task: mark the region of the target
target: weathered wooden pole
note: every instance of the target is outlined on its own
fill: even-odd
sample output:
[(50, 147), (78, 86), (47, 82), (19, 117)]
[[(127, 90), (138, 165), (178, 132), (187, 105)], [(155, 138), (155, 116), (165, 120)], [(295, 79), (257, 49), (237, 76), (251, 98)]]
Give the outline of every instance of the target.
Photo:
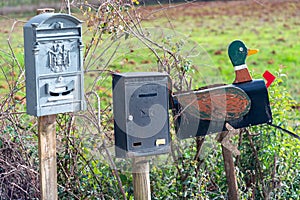
[(57, 174), (56, 151), (56, 115), (48, 115), (46, 116), (42, 116), (38, 118), (38, 130), (39, 132), (38, 136), (39, 140), (38, 139), (39, 154), (40, 176), (40, 184), (41, 200), (54, 200), (58, 199), (57, 194)]
[(55, 9), (51, 8), (43, 8), (41, 9), (37, 9), (36, 13), (38, 14), (47, 13), (54, 13), (55, 11)]
[[(45, 115), (47, 116), (42, 116), (38, 118), (38, 142), (39, 154), (40, 186), (41, 200), (58, 200), (57, 187), (57, 174), (56, 151), (56, 115)], [(48, 13), (54, 13), (54, 9), (50, 8), (46, 8), (44, 9), (37, 9), (37, 14)]]
[(132, 161), (132, 169), (133, 181), (134, 195), (134, 199), (137, 200), (151, 200), (150, 178), (149, 169), (149, 160), (146, 158), (141, 157), (139, 158), (133, 158)]
[(222, 145), (222, 152), (224, 163), (225, 170), (228, 187), (228, 199), (233, 200), (238, 200), (239, 198), (237, 182), (236, 177), (235, 168), (233, 159), (232, 154), (232, 152)]
[(233, 200), (239, 200), (238, 186), (237, 183), (235, 167), (233, 159), (233, 154), (235, 155), (239, 155), (240, 153), (237, 148), (237, 147), (232, 144), (231, 143), (230, 138), (239, 133), (239, 130), (232, 127), (228, 124), (226, 124), (227, 131), (222, 132), (219, 137), (219, 142), (221, 142), (223, 159), (224, 161), (224, 165), (226, 177), (228, 188), (228, 199)]

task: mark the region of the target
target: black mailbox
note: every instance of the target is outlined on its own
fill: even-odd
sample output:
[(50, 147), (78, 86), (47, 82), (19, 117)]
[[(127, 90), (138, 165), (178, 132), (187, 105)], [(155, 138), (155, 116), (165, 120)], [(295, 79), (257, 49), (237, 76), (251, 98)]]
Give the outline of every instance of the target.
[(233, 128), (239, 128), (257, 125), (267, 123), (272, 123), (272, 115), (269, 100), (267, 88), (264, 80), (253, 80), (249, 72), (245, 61), (247, 56), (257, 53), (259, 50), (248, 49), (242, 41), (236, 40), (229, 45), (228, 52), (229, 56), (234, 68), (236, 76), (233, 84), (218, 86), (209, 86), (204, 89), (202, 88), (198, 90), (181, 93), (173, 95), (173, 111), (175, 115), (175, 125), (178, 138), (185, 138), (199, 136), (203, 136), (207, 134), (220, 132), (226, 130), (225, 125), (228, 122)]
[(147, 156), (168, 153), (170, 149), (169, 122), (168, 105), (169, 107), (168, 75), (163, 73), (153, 72), (130, 72), (132, 73), (113, 74), (113, 103), (114, 123), (116, 156), (124, 158), (128, 157)]
[[(210, 119), (206, 119), (200, 116), (196, 116), (192, 111), (192, 109), (187, 109), (186, 105), (189, 103), (183, 103), (179, 95), (175, 95), (173, 96), (175, 112), (175, 115), (177, 115), (175, 122), (175, 126), (178, 138), (184, 139), (185, 138), (200, 136), (206, 136), (204, 135), (220, 132), (226, 130), (225, 124), (228, 123), (233, 127), (237, 129), (240, 128), (262, 124), (272, 122), (272, 115), (268, 96), (268, 92), (264, 80), (252, 80), (251, 82), (241, 83), (207, 89), (204, 93), (209, 94), (208, 98), (210, 99), (217, 98), (215, 94), (211, 91), (220, 90), (223, 94), (228, 96), (233, 91), (237, 93), (236, 91), (244, 91), (240, 95), (244, 94), (249, 100), (249, 104), (244, 106), (246, 107), (244, 114), (236, 117), (230, 116), (222, 116), (222, 112), (229, 112), (225, 110), (221, 110), (220, 114), (221, 118)], [(183, 94), (190, 96), (190, 99), (196, 98), (200, 103), (206, 100), (204, 99), (197, 98), (199, 91), (195, 91), (193, 95), (187, 94)], [(232, 107), (238, 108), (244, 103), (236, 101)], [(214, 112), (218, 109), (216, 105), (212, 105), (211, 111)], [(223, 96), (223, 105), (226, 110), (226, 100)], [(228, 90), (229, 87), (232, 90)], [(231, 107), (228, 104), (227, 107)]]

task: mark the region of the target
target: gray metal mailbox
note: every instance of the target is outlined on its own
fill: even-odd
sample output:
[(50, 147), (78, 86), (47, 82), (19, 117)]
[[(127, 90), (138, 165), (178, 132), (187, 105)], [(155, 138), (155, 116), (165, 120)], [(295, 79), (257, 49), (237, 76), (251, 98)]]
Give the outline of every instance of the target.
[(169, 102), (168, 79), (168, 75), (163, 73), (153, 72), (131, 72), (133, 73), (115, 74), (113, 76), (113, 100), (114, 122), (116, 153), (116, 157), (131, 157), (155, 155), (169, 152), (170, 147), (169, 124), (169, 116), (168, 112)]
[(26, 87), (26, 91), (27, 113), (36, 116), (41, 116), (60, 113), (71, 112), (76, 112), (85, 108), (83, 81), (83, 61), (82, 57), (83, 53), (82, 34), (82, 22), (76, 18), (67, 14), (53, 13), (44, 13), (34, 17), (24, 25), (24, 39)]

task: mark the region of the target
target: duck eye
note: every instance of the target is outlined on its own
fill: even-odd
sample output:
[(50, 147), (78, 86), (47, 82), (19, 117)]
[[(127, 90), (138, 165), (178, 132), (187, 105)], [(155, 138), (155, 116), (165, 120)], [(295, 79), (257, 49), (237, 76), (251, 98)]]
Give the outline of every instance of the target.
[(242, 52), (244, 50), (243, 47), (240, 47), (239, 50), (240, 51)]

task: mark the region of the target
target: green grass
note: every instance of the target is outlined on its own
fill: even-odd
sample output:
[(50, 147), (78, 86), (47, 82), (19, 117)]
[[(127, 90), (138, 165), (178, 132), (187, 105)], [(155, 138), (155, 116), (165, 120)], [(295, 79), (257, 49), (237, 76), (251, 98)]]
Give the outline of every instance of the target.
[[(263, 71), (268, 70), (275, 75), (279, 71), (287, 76), (283, 83), (291, 93), (293, 98), (300, 102), (300, 88), (297, 84), (300, 77), (300, 70), (296, 70), (300, 65), (300, 60), (297, 53), (300, 52), (300, 27), (299, 2), (277, 2), (260, 4), (253, 1), (249, 2), (241, 2), (194, 4), (190, 4), (172, 9), (166, 9), (161, 12), (155, 13), (156, 16), (141, 23), (143, 27), (158, 27), (168, 29), (167, 33), (171, 34), (175, 31), (176, 36), (171, 36), (180, 39), (188, 40), (199, 43), (198, 50), (202, 55), (191, 58), (191, 61), (198, 69), (189, 74), (194, 78), (194, 88), (204, 85), (202, 78), (213, 80), (205, 82), (212, 85), (213, 81), (220, 82), (231, 83), (234, 78), (234, 72), (227, 54), (227, 47), (232, 40), (239, 39), (244, 41), (248, 47), (260, 49), (259, 53), (248, 58), (247, 61), (248, 67), (255, 78), (262, 78)], [(127, 42), (122, 42), (114, 60), (110, 65), (108, 69), (124, 72), (131, 71), (148, 71), (157, 69), (156, 59), (142, 44), (137, 42), (130, 48)], [(29, 19), (28, 17), (19, 22), (11, 36), (13, 48), (17, 51), (18, 57), (22, 60), (23, 51), (21, 51), (23, 43), (22, 34), (22, 30), (23, 22)], [(0, 40), (1, 49), (9, 51), (6, 40), (14, 20), (12, 19), (0, 18), (0, 22), (2, 27), (1, 31)], [(87, 43), (89, 40), (89, 34), (85, 34), (83, 40)], [(162, 38), (155, 37), (155, 41), (161, 43)], [(146, 17), (148, 13), (143, 11), (142, 16)], [(101, 86), (110, 87), (108, 82)], [(4, 78), (0, 75), (0, 84)], [(101, 45), (98, 51), (101, 52)], [(99, 68), (100, 65), (92, 68)], [(130, 49), (134, 51), (130, 53)]]
[[(297, 84), (300, 76), (300, 71), (297, 69), (300, 65), (300, 58), (297, 56), (300, 51), (300, 42), (299, 37), (300, 33), (299, 14), (299, 3), (297, 2), (270, 4), (260, 5), (254, 2), (243, 3), (241, 2), (226, 3), (202, 5), (187, 8), (181, 12), (171, 10), (165, 14), (171, 18), (171, 24), (164, 18), (154, 20), (156, 21), (147, 22), (145, 26), (156, 25), (162, 27), (175, 27), (175, 30), (184, 34), (190, 39), (197, 42), (207, 52), (211, 59), (211, 67), (217, 69), (225, 82), (230, 83), (234, 78), (234, 72), (227, 54), (227, 47), (231, 41), (238, 39), (243, 40), (249, 48), (256, 48), (261, 51), (257, 54), (252, 56), (247, 59), (248, 68), (253, 73), (255, 78), (262, 78), (263, 71), (268, 70), (274, 74), (280, 70), (287, 75), (284, 83), (288, 88), (294, 98), (299, 102), (300, 100), (300, 88)], [(204, 71), (208, 77), (212, 75), (207, 73), (207, 69), (201, 69), (199, 66), (199, 72)], [(175, 12), (182, 14), (175, 18)], [(198, 80), (197, 75), (193, 74), (196, 81)], [(197, 61), (201, 64), (201, 59)]]

